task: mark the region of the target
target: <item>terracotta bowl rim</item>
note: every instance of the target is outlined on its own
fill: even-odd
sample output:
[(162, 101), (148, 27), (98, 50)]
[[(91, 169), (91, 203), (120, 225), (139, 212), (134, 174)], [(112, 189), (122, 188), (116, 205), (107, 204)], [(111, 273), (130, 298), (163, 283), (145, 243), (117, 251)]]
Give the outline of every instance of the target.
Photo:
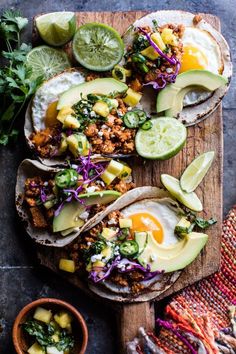
[(73, 306), (67, 302), (64, 301), (59, 299), (53, 298), (40, 298), (24, 306), (18, 314), (14, 322), (12, 333), (13, 343), (17, 354), (23, 354), (23, 352), (18, 341), (18, 337), (17, 332), (19, 326), (22, 318), (32, 309), (38, 305), (41, 305), (46, 303), (59, 305), (65, 308), (71, 312), (79, 323), (82, 331), (82, 338), (83, 336), (80, 352), (77, 354), (84, 354), (87, 347), (88, 339), (88, 331), (86, 323), (84, 319), (78, 310)]

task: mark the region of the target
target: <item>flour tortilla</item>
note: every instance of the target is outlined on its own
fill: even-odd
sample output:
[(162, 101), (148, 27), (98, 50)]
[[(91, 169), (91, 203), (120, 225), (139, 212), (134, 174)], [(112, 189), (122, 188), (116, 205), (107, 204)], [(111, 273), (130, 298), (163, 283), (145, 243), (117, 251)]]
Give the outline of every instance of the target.
[[(126, 48), (133, 42), (134, 28), (150, 25), (152, 27), (153, 23), (151, 22), (155, 19), (160, 26), (169, 23), (178, 24), (182, 24), (186, 26), (194, 26), (197, 28), (208, 31), (218, 44), (221, 51), (224, 69), (222, 75), (228, 79), (228, 84), (221, 87), (212, 93), (205, 93), (205, 100), (193, 106), (188, 106), (183, 109), (178, 119), (187, 126), (190, 126), (198, 123), (207, 117), (217, 108), (228, 89), (232, 73), (232, 64), (229, 46), (223, 36), (209, 24), (209, 23), (202, 19), (198, 24), (194, 25), (193, 21), (195, 14), (182, 11), (170, 11), (167, 10), (163, 11), (159, 11), (151, 13), (137, 20), (128, 28), (123, 37)], [(141, 107), (151, 114), (156, 112), (156, 94), (155, 90), (144, 87), (144, 95), (140, 103)]]
[[(115, 284), (109, 280), (96, 284), (90, 281), (89, 281), (88, 285), (91, 290), (99, 296), (113, 301), (122, 302), (138, 302), (149, 301), (155, 298), (167, 290), (178, 279), (181, 274), (181, 270), (176, 272), (165, 274), (159, 274), (152, 279), (146, 281), (140, 282), (145, 288), (138, 294), (133, 294), (128, 286), (124, 287)], [(170, 197), (170, 194), (162, 189), (155, 187), (141, 187), (130, 191), (122, 196), (113, 203), (107, 207), (105, 211), (98, 216), (94, 218), (84, 230), (87, 231), (103, 220), (110, 212), (118, 210), (122, 211), (122, 209), (133, 203), (140, 201), (145, 201), (145, 199), (152, 200), (161, 200), (165, 203), (169, 204), (169, 207), (174, 209), (179, 212), (183, 213), (183, 210), (179, 206), (177, 202)]]
[[(82, 232), (86, 231), (102, 220), (107, 210), (109, 213), (113, 204), (115, 209), (122, 208), (132, 202), (143, 199), (142, 192), (146, 198), (151, 198), (153, 194), (153, 187), (143, 187), (134, 189), (123, 195), (114, 202), (108, 206), (105, 210), (98, 213), (90, 219), (78, 230), (73, 232), (67, 236), (63, 237), (60, 233), (55, 233), (45, 230), (34, 228), (30, 221), (30, 214), (24, 202), (24, 192), (25, 182), (27, 178), (31, 178), (37, 176), (45, 177), (60, 170), (58, 167), (49, 167), (42, 164), (38, 161), (34, 160), (25, 159), (18, 168), (15, 192), (15, 199), (17, 212), (24, 223), (27, 232), (33, 240), (42, 245), (56, 247), (63, 247), (69, 244), (79, 236)], [(119, 201), (117, 206), (118, 199)]]

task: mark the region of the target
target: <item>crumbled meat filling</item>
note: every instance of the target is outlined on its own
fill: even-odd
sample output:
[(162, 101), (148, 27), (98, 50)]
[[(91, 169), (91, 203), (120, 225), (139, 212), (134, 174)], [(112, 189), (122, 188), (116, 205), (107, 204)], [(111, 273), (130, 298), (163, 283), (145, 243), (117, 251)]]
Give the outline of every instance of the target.
[(45, 158), (56, 155), (58, 149), (60, 144), (61, 139), (60, 136), (60, 131), (59, 133), (58, 128), (57, 126), (55, 127), (49, 127), (41, 131), (37, 132), (31, 134), (30, 139), (34, 145), (36, 150), (41, 157), (45, 157)]
[(196, 25), (202, 20), (202, 16), (198, 14), (196, 14), (193, 19), (193, 24)]
[(32, 219), (32, 223), (34, 227), (39, 228), (47, 228), (48, 226), (48, 224), (42, 212), (39, 207), (35, 206), (34, 207), (30, 207), (30, 211)]
[(116, 117), (110, 114), (105, 124), (98, 123), (93, 123), (88, 126), (85, 131), (85, 135), (89, 138), (93, 153), (104, 154), (120, 153), (126, 154), (134, 152), (135, 148), (134, 142), (135, 130), (124, 127), (122, 119)]

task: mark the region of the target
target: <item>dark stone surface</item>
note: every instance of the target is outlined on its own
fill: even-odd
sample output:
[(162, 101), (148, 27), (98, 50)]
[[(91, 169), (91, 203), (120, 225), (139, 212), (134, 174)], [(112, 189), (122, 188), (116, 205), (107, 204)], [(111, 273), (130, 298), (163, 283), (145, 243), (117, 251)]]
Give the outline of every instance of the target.
[[(56, 297), (68, 301), (77, 307), (85, 317), (89, 328), (89, 339), (88, 354), (105, 354), (115, 353), (116, 343), (115, 314), (104, 305), (99, 305), (84, 296), (81, 292), (67, 284), (61, 282), (59, 278), (53, 274), (40, 269), (36, 263), (33, 247), (17, 220), (14, 204), (14, 189), (16, 173), (19, 162), (28, 155), (25, 146), (23, 136), (13, 149), (4, 148), (0, 150), (0, 202), (1, 208), (0, 221), (0, 322), (3, 328), (0, 338), (0, 354), (10, 354), (14, 353), (11, 341), (11, 330), (14, 319), (20, 309), (26, 304), (35, 299), (42, 297)], [(234, 63), (236, 59), (236, 38), (235, 29), (236, 15), (235, 0), (229, 0), (221, 1), (217, 0), (199, 1), (174, 1), (164, 0), (160, 2), (153, 0), (134, 1), (130, 0), (110, 1), (94, 0), (73, 1), (69, 0), (56, 1), (46, 0), (37, 1), (21, 0), (0, 0), (0, 10), (11, 7), (19, 9), (29, 18), (40, 12), (64, 10), (91, 11), (116, 11), (121, 10), (125, 11), (138, 9), (147, 10), (170, 9), (180, 9), (195, 12), (206, 12), (214, 14), (221, 18), (222, 30), (231, 47)], [(235, 78), (233, 78), (230, 90), (223, 103), (224, 110), (223, 114), (224, 118), (224, 214), (235, 203), (236, 197), (236, 156), (235, 152), (236, 138), (235, 120), (236, 110), (236, 95)], [(24, 38), (30, 41), (30, 27)]]

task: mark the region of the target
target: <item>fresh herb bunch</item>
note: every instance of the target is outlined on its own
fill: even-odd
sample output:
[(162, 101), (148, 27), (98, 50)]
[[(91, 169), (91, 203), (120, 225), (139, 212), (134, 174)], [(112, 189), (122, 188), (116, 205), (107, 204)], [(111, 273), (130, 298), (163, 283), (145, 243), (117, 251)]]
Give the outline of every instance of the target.
[(26, 59), (27, 53), (31, 50), (31, 46), (21, 42), (21, 36), (22, 30), (28, 25), (28, 20), (22, 17), (19, 11), (6, 10), (0, 17), (0, 40), (6, 48), (1, 53), (2, 61), (4, 64), (0, 69), (0, 145), (6, 145), (17, 137), (18, 132), (14, 127), (14, 123), (28, 100), (35, 92), (37, 88), (42, 82), (42, 78), (40, 77), (33, 81), (30, 78), (32, 71), (26, 64)]
[(24, 328), (27, 333), (31, 336), (33, 336), (36, 340), (45, 350), (47, 346), (52, 346), (56, 347), (59, 351), (63, 351), (68, 349), (72, 349), (74, 346), (74, 340), (72, 336), (68, 334), (65, 330), (63, 330), (59, 333), (59, 341), (55, 342), (52, 337), (56, 332), (56, 330), (54, 326), (50, 324), (42, 324), (35, 320), (29, 320), (24, 324)]

